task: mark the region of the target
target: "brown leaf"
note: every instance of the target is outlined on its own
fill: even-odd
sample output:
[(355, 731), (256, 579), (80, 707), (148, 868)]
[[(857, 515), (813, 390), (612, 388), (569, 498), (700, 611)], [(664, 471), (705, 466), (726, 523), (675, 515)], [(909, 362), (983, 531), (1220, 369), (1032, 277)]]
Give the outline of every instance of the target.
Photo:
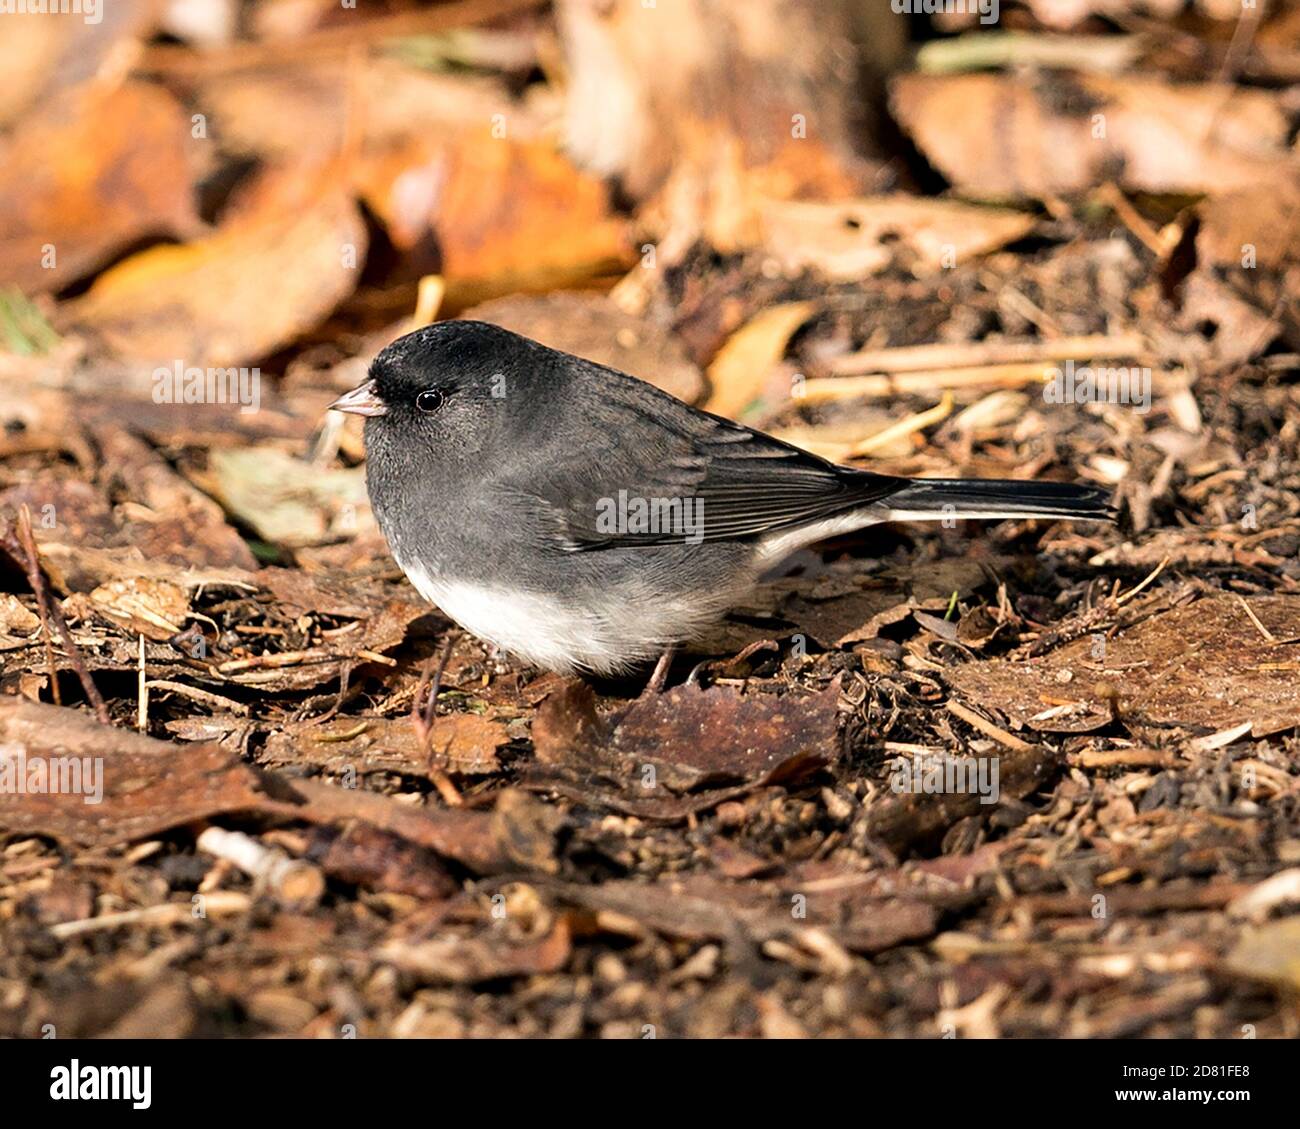
[[(349, 61), (346, 82), (340, 82), (338, 62), (285, 59), (280, 65), (220, 72), (199, 78), (197, 100), (220, 125), (221, 143), (229, 151), (274, 162), (311, 156), (322, 160), (349, 144), (353, 130), (361, 134), (363, 150), (373, 154), (412, 137), (445, 135), (474, 122), (488, 123), (510, 97), (498, 80), (467, 74), (437, 74), (376, 53)], [(512, 103), (508, 127), (513, 138), (532, 138), (539, 128), (525, 107)]]
[[(331, 168), (260, 196), (256, 205), (223, 225), (212, 236), (181, 246), (158, 247), (133, 256), (102, 276), (85, 296), (73, 304), (69, 319), (76, 328), (97, 336), (119, 354), (135, 360), (190, 369), (226, 368), (260, 358), (320, 322), (356, 286), (367, 245), (367, 232), (356, 205)], [(292, 181), (302, 169), (283, 174)]]
[(318, 823), (333, 823), (357, 819), (456, 861), (478, 874), (499, 874), (531, 869), (553, 874), (557, 867), (554, 857), (554, 836), (560, 821), (558, 813), (530, 797), (507, 790), (497, 794), (498, 810), (491, 812), (463, 809), (417, 809), (398, 802), (389, 796), (302, 779), (292, 786), (305, 802), (293, 812), (299, 818)]
[(257, 563), (246, 542), (226, 520), (220, 506), (181, 477), (159, 453), (124, 427), (115, 425), (95, 425), (90, 429), (104, 456), (105, 476), (120, 489), (120, 495), (146, 508), (143, 518), (122, 517), (127, 508), (119, 505), (115, 511), (120, 530), (107, 544), (131, 544), (147, 559), (168, 561), (191, 568), (201, 565), (253, 569)]
[[(117, 61), (132, 55), (132, 41), (148, 35), (156, 23), (156, 6), (149, 0), (117, 0), (111, 4), (98, 3), (92, 16), (89, 5), (83, 4), (79, 19), (75, 10), (56, 20), (44, 15), (36, 5), (29, 6), (28, 17), (5, 20), (5, 35), (0, 41), (0, 72), (7, 78), (0, 92), (0, 126), (10, 126), (39, 99), (51, 101), (68, 97), (67, 89), (103, 72), (116, 73)], [(15, 14), (11, 5), (5, 14)]]
[[(1254, 626), (1238, 597), (1223, 592), (1151, 617), (1105, 640), (1104, 654), (1096, 656), (1092, 638), (1078, 639), (1038, 659), (989, 661), (952, 667), (944, 677), (971, 700), (1001, 711), (1018, 724), (1047, 732), (1088, 732), (1111, 721), (1111, 693), (1117, 693), (1120, 719), (1133, 724), (1180, 725), (1218, 731), (1249, 722), (1256, 737), (1295, 726), (1300, 711), (1300, 683), (1288, 659), (1293, 648), (1271, 646)], [(1250, 608), (1278, 640), (1300, 636), (1300, 604), (1290, 597), (1251, 597)]]
[(46, 103), (40, 112), (25, 119), (0, 153), (0, 199), (7, 201), (0, 213), (0, 276), (30, 292), (57, 290), (103, 264), (113, 252), (148, 236), (185, 235), (198, 227), (190, 199), (196, 167), (188, 120), (179, 104), (158, 85), (131, 82), (108, 91), (94, 82)]
[[(927, 793), (911, 790), (898, 794), (882, 794), (868, 808), (870, 834), (896, 851), (930, 845), (948, 828), (960, 820), (994, 810), (978, 792), (949, 792)], [(1038, 790), (1057, 772), (1062, 758), (1055, 751), (1046, 747), (1028, 746), (1023, 749), (1000, 748), (997, 753), (997, 798), (1023, 798)]]
[(222, 813), (257, 810), (274, 804), (261, 789), (261, 777), (235, 755), (214, 745), (173, 745), (130, 732), (99, 725), (89, 714), (0, 696), (0, 828), (12, 832), (48, 835), (61, 841), (87, 845), (108, 845), (146, 837), (174, 827)]
[(881, 272), (897, 260), (901, 243), (911, 254), (909, 265), (917, 275), (931, 274), (971, 259), (1026, 236), (1035, 226), (1034, 217), (1025, 213), (970, 205), (955, 201), (911, 198), (899, 195), (833, 202), (772, 202), (763, 208), (764, 246), (791, 272), (812, 267), (831, 280), (854, 281)]
[(1219, 192), (1244, 187), (1281, 174), (1289, 162), (1287, 115), (1274, 92), (1208, 84), (1173, 85), (1159, 78), (1045, 72), (1038, 75), (981, 74), (938, 76), (903, 74), (891, 81), (890, 105), (895, 115), (929, 160), (958, 188), (984, 196), (1014, 199), (1083, 191), (1112, 178), (1116, 170), (1123, 188), (1156, 193)]
[(651, 799), (662, 786), (678, 794), (739, 783), (752, 784), (802, 777), (839, 757), (838, 683), (814, 696), (742, 694), (730, 687), (704, 690), (692, 685), (679, 686), (661, 694), (647, 694), (627, 708), (602, 717), (595, 712), (593, 692), (584, 683), (574, 682), (541, 705), (532, 729), (538, 762), (584, 777), (595, 772), (627, 792)]
[(458, 775), (491, 775), (500, 769), (495, 751), (509, 741), (505, 723), (472, 713), (440, 714), (435, 723), (429, 748), (422, 747), (409, 717), (377, 718), (337, 717), (324, 724), (315, 721), (291, 722), (269, 736), (259, 762), (269, 767), (314, 765), (334, 774), (350, 766), (360, 772), (389, 771), (425, 777), (433, 766)]
[[(614, 912), (637, 921), (654, 931), (692, 941), (733, 939), (740, 935), (756, 942), (777, 938), (793, 938), (808, 927), (821, 927), (856, 952), (879, 952), (909, 940), (930, 936), (938, 925), (939, 911), (932, 905), (903, 897), (857, 897), (849, 901), (835, 891), (800, 890), (798, 884), (770, 882), (733, 883), (701, 876), (666, 879), (653, 885), (629, 881), (614, 881), (591, 887), (545, 885), (560, 899), (590, 910)], [(798, 904), (805, 916), (795, 917), (791, 909)]]
[[(734, 334), (721, 349), (709, 367), (710, 396), (704, 406), (708, 411), (734, 419), (740, 419), (759, 410), (770, 372), (784, 354), (790, 338), (813, 314), (816, 308), (812, 302), (793, 302), (771, 307), (763, 311)], [(787, 382), (785, 394), (791, 393)]]
[(110, 581), (90, 592), (90, 600), (97, 612), (133, 635), (142, 635), (155, 641), (166, 641), (181, 630), (189, 611), (189, 599), (183, 588), (168, 581), (138, 577)]
[(422, 941), (393, 940), (380, 947), (375, 954), (378, 958), (425, 981), (437, 983), (470, 984), (512, 976), (529, 976), (557, 971), (565, 966), (571, 953), (570, 930), (565, 918), (559, 918), (549, 934), (538, 940), (516, 943), (502, 934), (489, 933), (476, 936), (445, 935)]
[(421, 138), (367, 162), (359, 176), (363, 198), (384, 223), (397, 248), (415, 253), (418, 245), (436, 238), (437, 256), (424, 262), (417, 254), (410, 267), (412, 274), (439, 273), (448, 281), (448, 302), (462, 304), (522, 289), (550, 289), (626, 267), (631, 261), (623, 222), (613, 215), (604, 183), (579, 171), (550, 144), (493, 138), (486, 123), (480, 130), (465, 130), (449, 138)]
[(368, 889), (408, 894), (427, 902), (441, 901), (453, 895), (460, 885), (447, 871), (435, 853), (398, 837), (359, 822), (347, 826), (341, 833), (326, 827), (316, 827), (309, 843), (307, 857), (333, 878)]

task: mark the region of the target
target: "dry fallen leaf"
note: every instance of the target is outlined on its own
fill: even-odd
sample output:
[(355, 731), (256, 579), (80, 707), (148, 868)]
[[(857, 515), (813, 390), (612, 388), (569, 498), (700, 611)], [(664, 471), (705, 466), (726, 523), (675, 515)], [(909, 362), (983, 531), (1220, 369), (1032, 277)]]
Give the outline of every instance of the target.
[(17, 597), (8, 593), (0, 594), (0, 635), (27, 635), (40, 626), (40, 620), (38, 616), (27, 609)]
[(185, 245), (154, 248), (130, 258), (100, 277), (90, 291), (72, 306), (71, 325), (96, 336), (121, 355), (146, 362), (204, 369), (241, 365), (261, 357), (318, 323), (356, 286), (367, 248), (367, 231), (356, 206), (332, 169), (285, 189), (268, 193), (209, 237)]
[(472, 713), (441, 714), (435, 722), (429, 748), (422, 748), (410, 718), (406, 715), (393, 718), (336, 718), (323, 724), (317, 721), (291, 722), (268, 738), (260, 762), (269, 767), (310, 764), (336, 774), (350, 767), (360, 772), (385, 771), (425, 777), (432, 766), (459, 775), (488, 775), (500, 770), (495, 751), (509, 741), (504, 723)]
[(738, 420), (749, 414), (762, 399), (771, 370), (783, 356), (791, 337), (814, 313), (816, 306), (811, 302), (792, 302), (766, 309), (737, 331), (725, 344), (714, 359), (708, 373), (711, 392), (704, 406), (707, 411)]
[(900, 243), (915, 257), (911, 267), (918, 276), (950, 268), (1028, 235), (1036, 224), (1033, 216), (1021, 212), (970, 205), (955, 201), (906, 197), (902, 195), (832, 202), (771, 202), (763, 207), (764, 247), (790, 272), (812, 267), (831, 280), (854, 281), (882, 271), (898, 258)]
[(512, 102), (500, 79), (470, 74), (438, 74), (377, 54), (349, 60), (346, 82), (341, 82), (337, 62), (287, 59), (279, 66), (217, 72), (200, 80), (196, 99), (208, 111), (225, 149), (272, 162), (309, 155), (325, 158), (339, 151), (356, 131), (362, 152), (375, 153), (385, 146), (414, 137), (440, 137), (478, 122), (489, 127), (494, 116), (509, 106), (508, 133), (513, 140), (533, 139), (540, 130), (525, 107)]
[[(624, 222), (612, 215), (608, 192), (601, 180), (579, 171), (550, 144), (492, 137), (487, 123), (477, 130), (464, 130), (449, 137), (414, 140), (367, 159), (357, 176), (361, 192), (368, 205), (383, 222), (395, 246), (412, 257), (412, 270), (419, 275), (436, 272), (445, 277), (449, 302), (459, 305), (521, 289), (549, 289), (625, 268), (631, 260)], [(428, 246), (436, 246), (436, 254), (426, 259)]]
[(1084, 191), (1115, 176), (1126, 189), (1160, 193), (1213, 193), (1246, 187), (1294, 168), (1288, 149), (1288, 118), (1280, 99), (1272, 92), (1207, 84), (1174, 85), (1161, 79), (1048, 72), (1031, 77), (997, 74), (938, 76), (903, 74), (891, 81), (890, 105), (896, 117), (931, 162), (961, 191), (996, 198), (1023, 198)]
[(593, 692), (583, 683), (573, 682), (544, 701), (533, 724), (533, 738), (538, 762), (585, 780), (597, 773), (624, 790), (649, 798), (665, 796), (663, 789), (678, 793), (760, 781), (774, 783), (799, 778), (839, 757), (838, 683), (815, 696), (741, 694), (733, 688), (716, 687), (707, 691), (688, 684), (643, 697), (622, 710), (603, 716), (596, 714)]
[[(21, 18), (22, 9), (10, 4), (4, 14), (19, 17), (4, 20), (5, 34), (0, 40), (0, 73), (6, 77), (0, 88), (0, 126), (8, 126), (19, 120), (21, 114), (40, 102), (62, 99), (73, 85), (98, 76), (107, 90), (124, 62), (130, 58), (135, 41), (150, 35), (156, 22), (156, 4), (151, 0), (116, 0), (109, 4), (85, 4), (79, 9), (60, 9), (56, 0), (42, 9), (33, 2), (27, 9), (28, 18)], [(49, 18), (60, 13), (64, 18)]]
[(1224, 968), (1234, 974), (1270, 983), (1291, 991), (1300, 990), (1300, 914), (1271, 922), (1257, 928), (1245, 930), (1236, 945), (1224, 958)]
[(36, 113), (23, 119), (12, 137), (0, 146), (0, 255), (0, 277), (30, 292), (57, 290), (102, 265), (114, 252), (149, 236), (185, 235), (198, 229), (191, 196), (200, 158), (182, 107), (158, 85), (131, 82), (106, 92), (99, 84), (90, 83), (49, 102)]
[(90, 600), (98, 613), (134, 635), (142, 635), (154, 641), (165, 641), (180, 631), (189, 611), (189, 598), (182, 587), (165, 580), (135, 577), (114, 580), (95, 588), (90, 594)]
[[(1005, 714), (1019, 724), (1047, 732), (1089, 732), (1112, 722), (1111, 692), (1118, 692), (1120, 717), (1136, 724), (1203, 726), (1216, 732), (1249, 723), (1255, 738), (1295, 726), (1300, 710), (1300, 683), (1286, 665), (1286, 651), (1267, 643), (1236, 597), (1222, 592), (1153, 616), (1106, 638), (1104, 653), (1097, 657), (1091, 636), (1055, 649), (1041, 659), (985, 661), (952, 667), (944, 677), (969, 698)], [(1251, 597), (1249, 607), (1278, 640), (1300, 636), (1300, 602), (1286, 596)]]
[(375, 953), (376, 957), (423, 981), (434, 983), (471, 984), (514, 976), (532, 976), (555, 972), (564, 967), (571, 954), (570, 931), (565, 920), (560, 917), (548, 935), (540, 939), (514, 943), (499, 932), (465, 936), (446, 934), (425, 940), (415, 941), (399, 939), (388, 942)]
[(274, 446), (266, 446), (213, 450), (205, 480), (212, 494), (226, 510), (270, 543), (296, 548), (313, 545), (344, 536), (353, 536), (375, 525), (366, 493), (364, 468), (319, 468)]
[(101, 725), (86, 713), (0, 696), (0, 828), (12, 832), (48, 835), (63, 842), (102, 845), (126, 842), (221, 813), (256, 810), (270, 803), (256, 772), (232, 753), (214, 745), (173, 745), (134, 733)]

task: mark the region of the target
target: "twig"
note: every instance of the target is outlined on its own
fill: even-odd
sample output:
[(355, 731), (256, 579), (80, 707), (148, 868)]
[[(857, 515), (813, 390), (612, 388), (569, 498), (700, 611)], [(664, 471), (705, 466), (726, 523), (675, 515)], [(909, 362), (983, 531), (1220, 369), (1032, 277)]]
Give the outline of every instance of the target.
[(1097, 198), (1111, 208), (1125, 225), (1154, 255), (1163, 260), (1173, 248), (1174, 244), (1153, 229), (1145, 219), (1133, 206), (1114, 181), (1107, 181), (1098, 191)]
[(1008, 748), (1022, 752), (1032, 751), (1034, 746), (1022, 740), (953, 700), (949, 700), (946, 704), (947, 710), (976, 729)]
[(990, 388), (1017, 388), (1044, 382), (1051, 373), (1050, 366), (1040, 361), (1020, 363), (907, 371), (892, 374), (878, 373), (807, 379), (801, 389), (801, 399), (807, 402), (819, 402), (860, 397), (887, 399), (910, 394), (930, 394), (936, 389)]
[(109, 711), (86, 667), (80, 651), (56, 601), (51, 600), (32, 531), (29, 507), (25, 504), (20, 507), (16, 528), (11, 524), (0, 533), (0, 543), (11, 557), (25, 567), (29, 583), (36, 597), (43, 627), (51, 675), (52, 691), (56, 704), (62, 704), (59, 694), (57, 672), (54, 662), (49, 621), (53, 622), (58, 631), (67, 656), (99, 721), (104, 724), (111, 724)]
[(215, 667), (215, 672), (222, 675), (249, 670), (282, 668), (315, 662), (328, 661), (337, 657), (329, 651), (321, 648), (310, 649), (266, 654), (242, 659), (228, 660)]
[(1104, 360), (1139, 356), (1147, 350), (1145, 340), (1139, 332), (1114, 335), (1082, 335), (1047, 341), (999, 341), (952, 344), (934, 344), (867, 350), (837, 358), (830, 363), (830, 372), (840, 376), (874, 373), (904, 373), (928, 370), (1028, 364), (1057, 363), (1072, 359)]
[(1122, 606), (1150, 585), (1160, 574), (1168, 563), (1170, 558), (1166, 556), (1148, 576), (1132, 589), (1118, 596), (1114, 601), (1117, 608)]
[(1259, 619), (1256, 614), (1243, 597), (1238, 596), (1239, 601), (1250, 619), (1268, 644), (1272, 645), (1276, 645), (1277, 641), (1276, 637), (1267, 629)]
[[(426, 772), (445, 802), (451, 807), (460, 806), (463, 800), (447, 775), (433, 763), (432, 735), (436, 720), (437, 700), (444, 672), (455, 642), (455, 635), (449, 635), (431, 679), (432, 659), (425, 663), (412, 703), (411, 718), (417, 737), (418, 748), (427, 754)], [(425, 685), (429, 686), (427, 701), (421, 709), (421, 699)]]
[(148, 727), (148, 714), (149, 688), (146, 675), (146, 660), (145, 637), (142, 633), (139, 638), (137, 726), (140, 732), (145, 733)]
[[(196, 921), (193, 904), (186, 903), (167, 903), (51, 925), (48, 932), (59, 940), (131, 925), (165, 926), (185, 924)], [(251, 907), (252, 901), (246, 894), (236, 891), (218, 891), (203, 895), (203, 917), (225, 916), (245, 912)]]
[(224, 709), (240, 716), (247, 716), (250, 712), (249, 707), (241, 702), (189, 685), (168, 680), (156, 679), (146, 682), (146, 689), (171, 692), (216, 709)]
[(895, 422), (872, 435), (852, 445), (847, 452), (847, 457), (860, 457), (868, 454), (901, 438), (911, 435), (945, 419), (951, 414), (954, 402), (951, 392), (945, 392), (940, 403), (931, 408), (914, 414), (904, 419)]
[(254, 879), (255, 889), (264, 889), (285, 905), (307, 910), (318, 904), (325, 891), (325, 882), (322, 872), (312, 863), (291, 857), (279, 849), (266, 847), (245, 833), (209, 826), (197, 838), (196, 845), (199, 850), (233, 864)]

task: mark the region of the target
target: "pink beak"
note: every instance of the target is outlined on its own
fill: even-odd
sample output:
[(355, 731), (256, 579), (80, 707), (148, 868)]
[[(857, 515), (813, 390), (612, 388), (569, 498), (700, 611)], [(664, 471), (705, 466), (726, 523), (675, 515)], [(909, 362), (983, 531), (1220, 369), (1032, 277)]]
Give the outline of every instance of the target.
[(365, 383), (346, 393), (328, 406), (332, 410), (368, 417), (378, 416), (386, 414), (387, 408), (377, 394), (373, 380), (367, 380)]

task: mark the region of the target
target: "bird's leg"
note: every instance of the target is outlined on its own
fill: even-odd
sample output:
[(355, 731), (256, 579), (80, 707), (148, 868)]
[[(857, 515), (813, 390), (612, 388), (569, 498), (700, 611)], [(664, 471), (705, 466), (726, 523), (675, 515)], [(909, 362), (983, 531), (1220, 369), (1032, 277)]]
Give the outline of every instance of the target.
[(679, 647), (675, 644), (671, 644), (658, 659), (646, 688), (646, 693), (660, 694), (665, 689), (671, 666)]
[(687, 679), (687, 685), (698, 685), (703, 673), (717, 668), (724, 672), (732, 670), (760, 651), (780, 651), (780, 644), (774, 639), (760, 639), (748, 645), (736, 655), (724, 661), (705, 660), (692, 669)]
[[(432, 668), (433, 660), (428, 660), (424, 667), (413, 698), (411, 716), (420, 748), (425, 749), (429, 742), (436, 717), (437, 700), (443, 675), (454, 644), (455, 639), (454, 635), (448, 637), (430, 682), (430, 672)], [(421, 709), (421, 698), (426, 684), (430, 687), (427, 700)]]

